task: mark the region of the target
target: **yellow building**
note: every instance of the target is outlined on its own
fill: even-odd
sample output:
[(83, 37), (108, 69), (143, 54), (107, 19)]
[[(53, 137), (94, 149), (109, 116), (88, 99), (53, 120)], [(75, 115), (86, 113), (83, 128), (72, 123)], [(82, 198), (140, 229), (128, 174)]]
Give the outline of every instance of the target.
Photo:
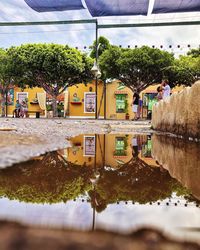
[[(133, 119), (134, 115), (132, 111), (132, 107), (133, 93), (129, 88), (124, 86), (121, 82), (116, 80), (110, 83), (106, 83), (106, 87), (103, 82), (99, 81), (98, 85), (97, 94), (97, 113), (99, 118), (112, 119), (118, 120)], [(72, 118), (95, 118), (95, 83), (93, 82), (87, 85), (81, 84), (68, 88), (68, 108), (67, 117)], [(156, 94), (157, 96), (157, 88), (159, 85), (150, 86), (140, 93), (140, 99), (141, 109), (140, 107), (141, 118), (147, 119), (152, 110), (152, 106), (157, 102)], [(173, 89), (172, 88), (172, 92), (180, 91), (183, 87), (177, 87)]]
[[(9, 117), (13, 116), (13, 112), (15, 108), (16, 102), (16, 100), (19, 100), (20, 103), (25, 100), (28, 100), (28, 106), (29, 116), (32, 117), (32, 116), (35, 117), (36, 115), (36, 113), (40, 113), (41, 115), (45, 115), (45, 107), (44, 102), (46, 102), (46, 95), (45, 91), (41, 88), (36, 88), (38, 87), (32, 88), (27, 88), (23, 89), (16, 87), (13, 89), (12, 89), (8, 92), (7, 99), (7, 105), (5, 109), (6, 109), (7, 116)], [(1, 113), (1, 107), (0, 109), (0, 115)]]
[[(95, 82), (91, 82), (86, 85), (84, 84), (78, 84), (74, 86), (68, 88), (68, 102), (66, 116), (70, 118), (95, 118), (96, 99), (96, 95)], [(97, 113), (99, 118), (104, 118), (104, 97), (103, 93), (104, 87), (102, 82), (98, 82), (97, 95)]]
[[(134, 118), (131, 105), (133, 97), (133, 94), (131, 90), (118, 81), (114, 81), (105, 85), (102, 81), (99, 80), (97, 90), (97, 114), (98, 118), (113, 119), (117, 119), (121, 120)], [(58, 101), (62, 103), (61, 108), (63, 109), (60, 114), (66, 118), (85, 119), (95, 119), (96, 99), (96, 94), (95, 81), (87, 84), (78, 84), (68, 88), (62, 96), (58, 98)], [(28, 111), (29, 117), (34, 117), (40, 114), (40, 116), (49, 117), (46, 111), (46, 92), (41, 88), (26, 88), (23, 90), (17, 87), (10, 90), (8, 94), (7, 104), (7, 115), (12, 116), (16, 104), (16, 100), (22, 101), (26, 99), (28, 100)], [(153, 104), (157, 101), (155, 97), (157, 94), (156, 88), (157, 90), (158, 85), (153, 85), (141, 92), (140, 97), (141, 109), (140, 107), (141, 118), (147, 118), (152, 109)], [(172, 92), (181, 90), (183, 88), (174, 88)]]
[[(105, 85), (101, 80), (98, 84), (97, 95), (97, 113), (99, 118), (112, 119), (124, 120), (125, 119), (133, 119), (134, 115), (132, 111), (132, 107), (131, 105), (133, 97), (133, 92), (127, 87), (126, 87), (118, 81), (114, 81)], [(72, 118), (95, 118), (95, 84), (94, 82), (86, 85), (82, 84), (79, 84), (75, 86), (68, 88), (68, 94), (69, 96), (67, 117)]]

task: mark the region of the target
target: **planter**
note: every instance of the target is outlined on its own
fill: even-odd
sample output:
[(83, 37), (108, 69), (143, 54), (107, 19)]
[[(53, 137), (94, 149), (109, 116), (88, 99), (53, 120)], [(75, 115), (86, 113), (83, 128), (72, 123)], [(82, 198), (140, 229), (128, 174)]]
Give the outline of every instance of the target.
[(125, 119), (128, 120), (129, 120), (130, 117), (128, 113), (125, 115)]
[(81, 102), (80, 102), (76, 101), (78, 102), (70, 102), (71, 104), (76, 105), (81, 105), (83, 103)]
[(47, 118), (53, 118), (53, 111), (47, 111)]

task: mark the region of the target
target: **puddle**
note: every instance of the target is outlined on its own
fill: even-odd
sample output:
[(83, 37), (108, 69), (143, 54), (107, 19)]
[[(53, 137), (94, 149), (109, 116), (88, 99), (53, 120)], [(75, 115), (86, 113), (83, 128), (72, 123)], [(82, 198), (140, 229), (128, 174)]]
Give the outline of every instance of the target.
[(0, 220), (15, 221), (30, 225), (86, 230), (93, 230), (98, 228), (123, 233), (129, 233), (136, 229), (144, 226), (158, 228), (170, 235), (186, 239), (199, 241), (200, 231), (200, 211), (199, 207), (200, 193), (200, 151), (199, 144), (192, 142), (185, 143), (179, 139), (152, 135), (108, 135), (82, 135), (71, 139), (71, 148), (47, 154), (34, 159), (28, 162), (19, 164), (9, 168), (0, 170)]

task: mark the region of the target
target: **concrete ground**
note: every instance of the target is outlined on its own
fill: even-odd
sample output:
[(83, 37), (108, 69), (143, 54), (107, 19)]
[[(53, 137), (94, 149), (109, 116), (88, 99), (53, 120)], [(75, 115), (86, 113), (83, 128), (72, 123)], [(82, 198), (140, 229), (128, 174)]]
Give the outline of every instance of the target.
[(0, 222), (0, 244), (2, 250), (75, 250), (133, 250), (131, 249), (140, 250), (196, 250), (200, 249), (200, 246), (194, 243), (180, 242), (172, 239), (168, 239), (159, 232), (151, 229), (142, 229), (135, 232), (131, 235), (122, 235), (100, 231), (90, 232), (80, 232), (59, 230), (55, 230), (35, 228), (30, 228), (14, 223)]
[(114, 133), (145, 133), (150, 132), (150, 123), (147, 121), (140, 121), (136, 122), (130, 121), (117, 121), (109, 120), (111, 121), (99, 120), (78, 120), (56, 119), (30, 119), (8, 118), (0, 118), (0, 168), (10, 166), (16, 163), (30, 159), (32, 157), (38, 156), (47, 152), (71, 146), (68, 139), (81, 134), (91, 134)]

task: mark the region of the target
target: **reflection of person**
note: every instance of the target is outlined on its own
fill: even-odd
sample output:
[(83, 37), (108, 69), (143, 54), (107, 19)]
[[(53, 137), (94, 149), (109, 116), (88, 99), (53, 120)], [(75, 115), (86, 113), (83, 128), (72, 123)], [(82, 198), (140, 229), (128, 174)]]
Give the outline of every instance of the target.
[(160, 168), (160, 172), (165, 173), (163, 172), (168, 172), (156, 159), (156, 163), (159, 167)]
[(138, 115), (139, 111), (139, 101), (140, 97), (137, 90), (138, 89), (134, 89), (133, 100), (131, 106), (132, 104), (132, 108), (134, 115), (134, 120), (138, 120), (139, 118), (139, 113)]
[(164, 79), (166, 80), (163, 80), (161, 84), (163, 88), (163, 99), (164, 99), (170, 96), (171, 90), (171, 88), (170, 88), (168, 80)]
[(132, 156), (136, 158), (137, 157), (139, 153), (138, 146), (138, 138), (135, 136), (133, 136), (132, 141)]
[(19, 100), (16, 100), (16, 103), (15, 108), (13, 112), (13, 119), (15, 115), (16, 118), (17, 117), (21, 116), (20, 115), (21, 105), (19, 102)]

